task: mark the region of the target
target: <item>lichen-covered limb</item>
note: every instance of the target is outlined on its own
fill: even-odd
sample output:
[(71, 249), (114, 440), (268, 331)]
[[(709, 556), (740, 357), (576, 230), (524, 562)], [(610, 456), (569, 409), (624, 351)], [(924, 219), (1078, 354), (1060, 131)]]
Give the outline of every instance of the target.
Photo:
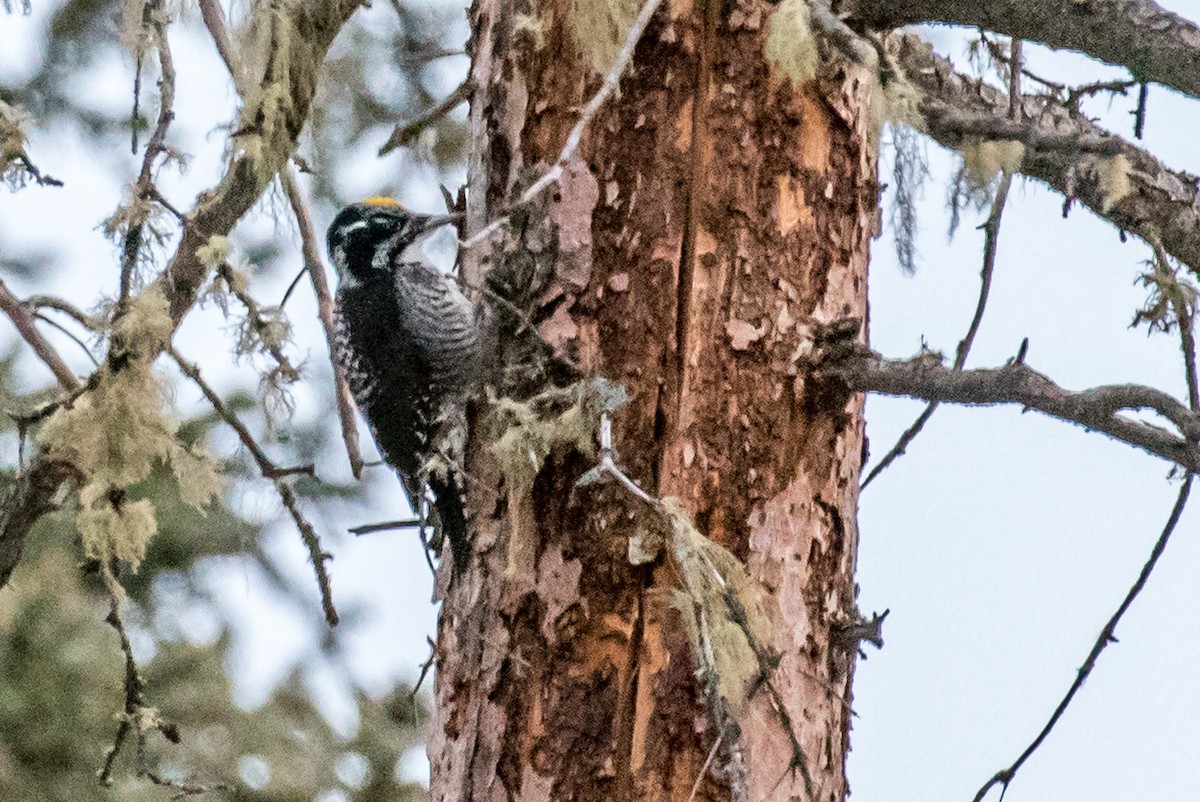
[[(333, 39), (362, 0), (337, 0), (323, 3), (261, 4), (255, 12), (258, 24), (287, 33), (282, 36), (268, 36), (270, 44), (256, 92), (246, 92), (239, 126), (234, 135), (234, 155), (222, 179), (216, 187), (200, 195), (193, 209), (185, 217), (183, 235), (177, 251), (155, 283), (161, 286), (170, 304), (170, 315), (177, 326), (193, 305), (210, 272), (196, 253), (214, 236), (224, 236), (253, 205), (290, 156), (307, 117), (316, 88), (319, 68)], [(264, 114), (264, 108), (280, 103), (273, 113)], [(275, 123), (264, 131), (264, 118)]]
[(875, 30), (893, 29), (921, 22), (956, 24), (989, 30), (1017, 38), (1038, 42), (1054, 48), (1075, 50), (1110, 64), (1127, 66), (1138, 80), (1157, 83), (1200, 98), (1200, 26), (1164, 9), (1152, 0), (1088, 0), (1084, 2), (1029, 2), (1025, 0), (860, 0), (854, 6), (853, 21)]
[[(1026, 146), (1019, 172), (1044, 182), (1070, 200), (1078, 200), (1097, 215), (1151, 243), (1159, 242), (1165, 251), (1200, 274), (1200, 194), (1195, 177), (1168, 169), (1148, 152), (1090, 122), (1083, 115), (1073, 114), (1065, 104), (1055, 104), (1044, 96), (1024, 98), (1024, 119), (1037, 121), (1033, 128), (1007, 120), (1009, 99), (1003, 92), (960, 73), (915, 35), (896, 37), (889, 48), (906, 77), (921, 92), (920, 111), (925, 133), (944, 146), (959, 149), (967, 136), (985, 139), (1019, 138)], [(1127, 191), (1117, 200), (1101, 178), (1105, 163), (1121, 157), (1126, 163)], [(1078, 142), (1079, 148), (1068, 147), (1072, 138)]]
[[(244, 104), (234, 136), (232, 159), (218, 185), (198, 197), (193, 209), (184, 215), (181, 241), (167, 266), (143, 292), (161, 292), (167, 301), (172, 328), (177, 327), (193, 306), (213, 267), (197, 253), (215, 236), (225, 236), (257, 200), (286, 162), (307, 119), (316, 89), (319, 69), (333, 40), (362, 0), (332, 0), (320, 3), (283, 2), (258, 4), (250, 25), (261, 31), (261, 62), (248, 68), (254, 78), (239, 85)], [(79, 473), (42, 453), (35, 458), (13, 497), (7, 502), (0, 530), (0, 588), (19, 558), (24, 539), (38, 518), (49, 510), (63, 483)], [(149, 342), (129, 343), (125, 337), (113, 337), (107, 364), (114, 370), (121, 370), (132, 345), (141, 360), (153, 360), (170, 341), (170, 335)]]
[[(1019, 360), (998, 368), (953, 371), (929, 353), (906, 360), (891, 360), (859, 347), (823, 361), (817, 368), (817, 376), (839, 379), (851, 390), (910, 397), (931, 401), (972, 405), (1016, 404), (1094, 430), (1177, 464), (1190, 471), (1200, 471), (1200, 415), (1165, 392), (1142, 385), (1105, 385), (1081, 391), (1068, 391)], [(1173, 423), (1177, 432), (1134, 420), (1121, 413), (1138, 410), (1151, 410)]]

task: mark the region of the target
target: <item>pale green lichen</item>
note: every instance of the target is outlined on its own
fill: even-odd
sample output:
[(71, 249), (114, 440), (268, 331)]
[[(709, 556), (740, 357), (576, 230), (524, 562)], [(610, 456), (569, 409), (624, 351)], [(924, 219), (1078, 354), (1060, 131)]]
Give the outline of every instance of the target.
[(519, 13), (514, 15), (513, 19), (514, 35), (518, 38), (522, 35), (528, 36), (532, 41), (535, 51), (541, 51), (545, 45), (545, 27), (540, 18), (534, 15)]
[(228, 261), (231, 250), (230, 242), (226, 236), (214, 235), (208, 239), (207, 243), (196, 250), (196, 257), (206, 268), (213, 269)]
[(910, 82), (900, 69), (893, 65), (888, 79), (882, 88), (883, 118), (890, 122), (905, 124), (919, 131), (925, 131), (925, 122), (920, 110), (922, 96), (920, 90)]
[(817, 42), (812, 30), (809, 7), (806, 0), (783, 0), (775, 8), (769, 19), (765, 48), (765, 55), (771, 67), (772, 75), (786, 77), (797, 85), (802, 85), (815, 77), (819, 60)]
[(168, 393), (145, 354), (157, 354), (167, 345), (173, 328), (166, 300), (156, 286), (132, 299), (114, 325), (112, 336), (127, 345), (131, 357), (120, 370), (104, 369), (90, 390), (69, 406), (60, 407), (43, 426), (37, 439), (50, 458), (71, 463), (86, 477), (80, 495), (77, 523), (86, 555), (98, 558), (116, 557), (136, 567), (157, 527), (151, 501), (124, 501), (125, 490), (148, 478), (157, 465), (168, 466), (178, 483), (181, 500), (201, 511), (220, 492), (222, 483), (214, 465), (201, 454), (186, 449), (176, 437), (176, 425), (167, 418)]
[(21, 167), (20, 160), (25, 157), (26, 134), (24, 129), (32, 119), (22, 108), (10, 105), (0, 99), (0, 175), (6, 176), (15, 165), (19, 171)]
[(154, 43), (154, 32), (151, 24), (152, 20), (151, 14), (164, 12), (154, 10), (154, 5), (146, 0), (123, 0), (120, 37), (122, 43), (137, 59), (141, 59)]
[(107, 488), (92, 483), (82, 487), (80, 495), (80, 509), (76, 517), (76, 524), (81, 536), (84, 553), (87, 558), (105, 562), (116, 559), (129, 563), (135, 571), (145, 555), (149, 542), (157, 532), (157, 522), (153, 503), (147, 499), (128, 502), (113, 501)]
[(1023, 143), (1013, 140), (983, 140), (973, 137), (965, 139), (959, 150), (963, 161), (963, 175), (970, 185), (977, 188), (986, 187), (1001, 173), (1017, 173), (1024, 159), (1025, 147)]
[(169, 303), (159, 286), (151, 285), (129, 301), (124, 312), (113, 323), (112, 335), (115, 341), (136, 344), (139, 351), (147, 353), (159, 353), (166, 347), (173, 333), (174, 325), (170, 315)]
[(567, 18), (574, 41), (585, 61), (596, 73), (602, 75), (612, 68), (642, 5), (638, 0), (571, 0)]
[(243, 101), (237, 125), (236, 145), (239, 152), (250, 160), (261, 185), (266, 186), (289, 155), (307, 112), (296, 107), (295, 100), (314, 96), (319, 73), (319, 64), (304, 32), (297, 27), (297, 19), (307, 19), (307, 15), (295, 13), (294, 0), (258, 0), (247, 17), (248, 22), (238, 33), (238, 51), (246, 56), (238, 64), (237, 84)]
[(1132, 166), (1130, 161), (1124, 153), (1098, 160), (1095, 166), (1097, 177), (1097, 185), (1102, 197), (1102, 212), (1107, 213), (1118, 203), (1133, 192), (1134, 188), (1131, 174)]
[(667, 498), (661, 504), (672, 525), (671, 550), (683, 580), (682, 588), (672, 594), (672, 606), (679, 611), (698, 667), (697, 674), (709, 689), (728, 705), (729, 712), (736, 716), (743, 708), (754, 686), (761, 680), (767, 645), (770, 641), (771, 625), (763, 606), (761, 589), (735, 555), (698, 532), (679, 499)]
[(1135, 315), (1132, 326), (1147, 324), (1150, 331), (1170, 332), (1181, 320), (1190, 320), (1194, 318), (1200, 291), (1185, 275), (1181, 276), (1180, 272), (1156, 246), (1155, 256), (1147, 263), (1148, 269), (1139, 276), (1139, 282), (1150, 291), (1147, 300)]
[(526, 492), (543, 466), (546, 458), (558, 446), (574, 447), (589, 457), (594, 455), (595, 422), (587, 420), (578, 397), (565, 410), (547, 415), (533, 403), (502, 398), (493, 400), (498, 419), (504, 421), (502, 433), (491, 446), (491, 450), (512, 489), (517, 492)]

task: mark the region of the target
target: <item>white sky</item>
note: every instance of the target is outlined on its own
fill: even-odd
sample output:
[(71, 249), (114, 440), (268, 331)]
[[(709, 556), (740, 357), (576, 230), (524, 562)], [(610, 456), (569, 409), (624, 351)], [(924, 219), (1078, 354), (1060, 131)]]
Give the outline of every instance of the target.
[[(855, 799), (892, 801), (969, 800), (988, 777), (1011, 762), (1042, 727), (1156, 540), (1178, 490), (1165, 462), (1032, 412), (943, 407), (905, 455), (864, 493), (859, 516), (861, 610), (892, 609), (884, 631), (887, 646), (857, 667), (850, 776)], [(1197, 511), (1187, 512), (1156, 572), (1055, 733), (1023, 769), (1008, 793), (1008, 800), (1189, 799), (1200, 785), (1200, 693), (1194, 680), (1200, 626), (1190, 618), (1200, 565)], [(1106, 383), (1142, 382), (1185, 396), (1176, 338), (1127, 328), (1146, 292), (1134, 283), (1148, 250), (1078, 207), (1063, 221), (1060, 198), (1036, 184), (1017, 182), (1005, 214), (992, 298), (968, 367), (1002, 365), (1029, 336), (1028, 363), (1071, 390)], [(67, 182), (63, 189), (0, 190), (0, 274), (16, 293), (57, 292), (83, 305), (115, 286), (117, 253), (94, 228), (120, 201), (110, 164), (132, 178), (141, 156), (91, 153), (87, 143), (34, 127), (31, 148), (42, 169)], [(394, 480), (377, 470), (371, 479), (372, 507), (328, 515), (321, 526), (336, 556), (332, 575), (339, 605), (368, 604), (366, 616), (342, 632), (354, 677), (381, 692), (399, 676), (414, 678), (435, 623), (427, 570), (415, 542), (402, 533), (356, 539), (336, 535), (336, 526), (403, 516), (404, 506)], [(951, 355), (973, 312), (978, 285), (982, 219), (968, 215), (954, 240), (946, 242), (945, 188), (955, 161), (930, 143), (932, 177), (921, 205), (920, 262), (915, 277), (899, 272), (888, 234), (874, 244), (871, 271), (872, 345), (889, 356), (911, 356), (923, 342)], [(253, 705), (300, 659), (316, 655), (310, 609), (298, 610), (272, 599), (263, 579), (231, 560), (206, 569), (241, 632), (233, 670), (239, 700)], [(162, 190), (183, 205), (218, 174), (222, 136), (212, 132), (231, 117), (234, 100), (204, 39), (176, 32), (172, 38), (180, 79), (173, 139), (196, 156), (185, 176), (163, 171)], [(1172, 168), (1200, 173), (1195, 144), (1197, 105), (1154, 86), (1144, 144)], [(32, 17), (0, 15), (0, 83), (17, 83), (35, 60), (49, 0), (35, 0)], [(229, 343), (212, 335), (226, 325), (211, 313), (189, 318), (178, 344), (226, 388), (248, 383), (250, 373), (229, 368)], [(882, 456), (923, 405), (876, 397), (868, 401), (869, 436), (876, 456)], [(114, 60), (101, 66), (78, 90), (92, 102), (123, 109), (130, 99), (131, 63)], [(325, 381), (324, 347), (305, 287), (288, 306), (315, 381)], [(1082, 59), (1028, 47), (1032, 70), (1078, 84), (1114, 74)], [(349, 174), (347, 195), (373, 195), (381, 175), (393, 176), (413, 165), (410, 156), (378, 161), (365, 154), (361, 169)], [(276, 526), (268, 548), (286, 570), (305, 580), (311, 573), (298, 537), (287, 524)], [(54, 257), (35, 285), (4, 274), (4, 257), (33, 251)], [(1088, 107), (1114, 130), (1129, 137), (1131, 100)], [(238, 500), (242, 508), (274, 520), (280, 512), (267, 488), (252, 487)], [(962, 56), (962, 39), (943, 29), (930, 32), (943, 52)], [(261, 299), (278, 299), (291, 268), (255, 288)], [(343, 455), (332, 453), (318, 469), (324, 476), (346, 476)], [(326, 664), (309, 673), (326, 695), (337, 683)], [(200, 410), (198, 393), (183, 385), (177, 395), (184, 409)], [(388, 3), (378, 2), (369, 24), (391, 25)], [(344, 729), (354, 726), (342, 704), (328, 710)], [(258, 214), (246, 227), (269, 232), (269, 216)], [(436, 187), (412, 203), (437, 208)], [(301, 396), (301, 416), (317, 414), (312, 398)], [(31, 359), (24, 363), (40, 382), (43, 370)], [(1196, 15), (1179, 0), (1166, 5)]]

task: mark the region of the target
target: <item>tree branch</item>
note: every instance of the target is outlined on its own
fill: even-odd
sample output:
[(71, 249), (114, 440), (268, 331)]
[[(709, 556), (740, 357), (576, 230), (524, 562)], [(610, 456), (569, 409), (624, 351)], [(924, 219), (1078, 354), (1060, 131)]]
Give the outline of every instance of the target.
[(32, 315), (28, 308), (14, 297), (1, 279), (0, 281), (0, 310), (10, 318), (18, 333), (34, 351), (42, 362), (48, 367), (64, 390), (72, 393), (80, 391), (83, 385), (56, 350), (41, 334), (37, 329)]
[(353, 475), (357, 479), (361, 478), (363, 463), (358, 434), (354, 400), (343, 370), (334, 357), (334, 301), (324, 271), (315, 233), (307, 207), (296, 180), (290, 169), (286, 169), (281, 174), (284, 189), (290, 203), (300, 231), (303, 258), (318, 304), (318, 313), (329, 350), (335, 386), (335, 398), (342, 436)]
[(887, 30), (921, 22), (953, 24), (986, 29), (1017, 38), (1038, 42), (1054, 48), (1075, 50), (1108, 63), (1127, 67), (1137, 80), (1158, 83), (1200, 99), (1200, 26), (1162, 8), (1152, 0), (1087, 0), (1083, 2), (1031, 2), (1021, 0), (860, 0), (854, 6), (853, 22), (875, 30)]
[(1028, 759), (1043, 743), (1063, 715), (1075, 696), (1095, 667), (1101, 653), (1112, 643), (1116, 642), (1115, 630), (1122, 617), (1142, 590), (1164, 550), (1184, 511), (1189, 495), (1193, 477), (1189, 474), (1181, 487), (1174, 506), (1166, 524), (1136, 580), (1097, 638), (1082, 666), (1078, 669), (1075, 679), (1041, 731), (1012, 764), (994, 775), (976, 792), (973, 802), (980, 802), (994, 785), (1001, 785), (1001, 798), (1017, 772)]
[[(840, 380), (848, 390), (912, 397), (929, 401), (974, 405), (1016, 404), (1097, 431), (1176, 464), (1192, 472), (1200, 472), (1200, 415), (1168, 394), (1154, 388), (1137, 385), (1108, 385), (1077, 392), (1066, 390), (1019, 360), (998, 368), (957, 372), (941, 364), (941, 359), (927, 353), (909, 360), (888, 360), (859, 346), (850, 346), (833, 356), (831, 351), (814, 370), (818, 377)], [(1153, 410), (1177, 426), (1178, 434), (1154, 425), (1135, 421), (1119, 413), (1143, 409)]]
[(406, 145), (410, 142), (430, 125), (443, 117), (459, 105), (470, 98), (471, 88), (469, 81), (463, 81), (458, 87), (439, 103), (410, 121), (397, 125), (388, 139), (378, 151), (378, 155), (382, 156), (399, 147)]
[[(200, 195), (191, 211), (184, 216), (182, 235), (176, 252), (148, 289), (159, 289), (167, 300), (173, 324), (177, 327), (194, 305), (214, 266), (202, 261), (198, 252), (215, 236), (225, 236), (256, 201), (286, 163), (307, 120), (317, 84), (317, 76), (330, 44), (363, 0), (331, 0), (319, 3), (259, 4), (250, 25), (265, 24), (272, 33), (265, 64), (254, 86), (261, 91), (245, 94), (240, 124), (233, 137), (231, 161), (218, 185)], [(44, 454), (37, 457), (26, 475), (38, 477), (38, 482), (23, 481), (5, 511), (0, 534), (0, 587), (9, 577), (2, 561), (13, 553), (18, 556), (26, 535), (39, 516), (53, 508), (52, 500), (65, 480), (79, 472), (64, 470), (59, 463), (49, 463)], [(118, 371), (130, 344), (115, 341), (110, 344), (107, 365)], [(140, 355), (148, 359), (156, 357), (170, 337), (158, 343), (139, 343)], [(322, 566), (326, 557), (301, 526), (317, 566)], [(275, 128), (263, 130), (261, 121), (268, 118), (278, 120)], [(263, 105), (269, 101), (273, 105), (269, 115)], [(285, 92), (281, 103), (279, 87)]]
[[(150, 0), (144, 7), (144, 24), (153, 31), (152, 39), (160, 63), (159, 96), (159, 112), (154, 130), (146, 146), (140, 171), (132, 190), (131, 208), (134, 216), (127, 229), (123, 240), (119, 293), (116, 308), (122, 312), (127, 305), (133, 288), (133, 281), (145, 228), (151, 213), (150, 201), (160, 197), (154, 183), (154, 169), (159, 157), (168, 153), (166, 137), (174, 117), (174, 105), (176, 74), (167, 36), (168, 20), (159, 0)], [(136, 118), (132, 124), (135, 154), (138, 125)], [(135, 118), (137, 91), (135, 87)], [(140, 78), (141, 59), (138, 64)]]
[[(191, 308), (209, 275), (210, 269), (196, 254), (214, 236), (225, 236), (255, 202), (285, 164), (307, 119), (316, 87), (316, 74), (335, 36), (360, 4), (361, 0), (332, 0), (326, 3), (306, 4), (285, 4), (277, 12), (273, 3), (258, 6), (255, 14), (277, 13), (288, 16), (283, 24), (293, 32), (285, 44), (281, 44), (268, 54), (260, 84), (263, 97), (273, 96), (268, 90), (272, 82), (287, 76), (288, 110), (282, 116), (282, 132), (262, 132), (244, 124), (234, 135), (234, 155), (220, 183), (200, 196), (194, 208), (187, 214), (182, 238), (175, 255), (155, 281), (169, 301), (171, 317), (177, 326)], [(285, 139), (285, 147), (273, 147), (267, 142), (247, 143), (250, 137), (266, 139), (277, 133)], [(247, 100), (242, 119), (254, 119), (254, 107), (259, 101)], [(298, 63), (311, 66), (311, 75), (296, 75)]]
[[(1071, 200), (1078, 199), (1095, 214), (1151, 243), (1160, 243), (1164, 250), (1200, 275), (1200, 196), (1196, 177), (1167, 169), (1152, 155), (1073, 112), (1071, 106), (1041, 95), (1023, 97), (1024, 118), (1034, 122), (1035, 127), (1009, 130), (1027, 145), (1020, 173), (1042, 181)], [(926, 133), (943, 146), (959, 149), (966, 135), (989, 137), (1013, 127), (1006, 118), (1010, 100), (1002, 91), (954, 71), (949, 61), (936, 55), (928, 44), (909, 34), (889, 39), (889, 50), (907, 77), (921, 92), (920, 110)], [(1110, 199), (1101, 184), (1098, 158), (1110, 148), (1128, 159), (1130, 192), (1119, 200)], [(1067, 147), (1072, 138), (1080, 145), (1074, 151)], [(1078, 156), (1090, 148), (1094, 158)], [(1101, 140), (1112, 143), (1101, 148)]]
[(315, 529), (305, 517), (299, 507), (299, 502), (290, 484), (283, 481), (284, 477), (298, 473), (313, 475), (313, 466), (309, 465), (292, 468), (280, 468), (268, 457), (251, 434), (210, 385), (203, 379), (197, 366), (187, 360), (172, 347), (167, 351), (183, 373), (198, 387), (220, 417), (232, 428), (255, 461), (264, 477), (271, 480), (282, 503), (292, 518), (309, 552), (321, 597), (323, 611), (328, 625), (334, 628), (339, 622), (339, 617), (333, 602), (331, 584), (325, 563), (333, 556), (323, 550)]

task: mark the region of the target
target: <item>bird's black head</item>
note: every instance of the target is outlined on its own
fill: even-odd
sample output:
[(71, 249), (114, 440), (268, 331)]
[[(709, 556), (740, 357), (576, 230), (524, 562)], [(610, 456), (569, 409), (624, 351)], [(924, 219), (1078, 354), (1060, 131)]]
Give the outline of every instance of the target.
[(371, 198), (348, 206), (335, 217), (327, 232), (328, 252), (342, 283), (351, 282), (364, 283), (391, 272), (393, 259), (438, 224), (437, 219), (411, 212), (391, 198)]

